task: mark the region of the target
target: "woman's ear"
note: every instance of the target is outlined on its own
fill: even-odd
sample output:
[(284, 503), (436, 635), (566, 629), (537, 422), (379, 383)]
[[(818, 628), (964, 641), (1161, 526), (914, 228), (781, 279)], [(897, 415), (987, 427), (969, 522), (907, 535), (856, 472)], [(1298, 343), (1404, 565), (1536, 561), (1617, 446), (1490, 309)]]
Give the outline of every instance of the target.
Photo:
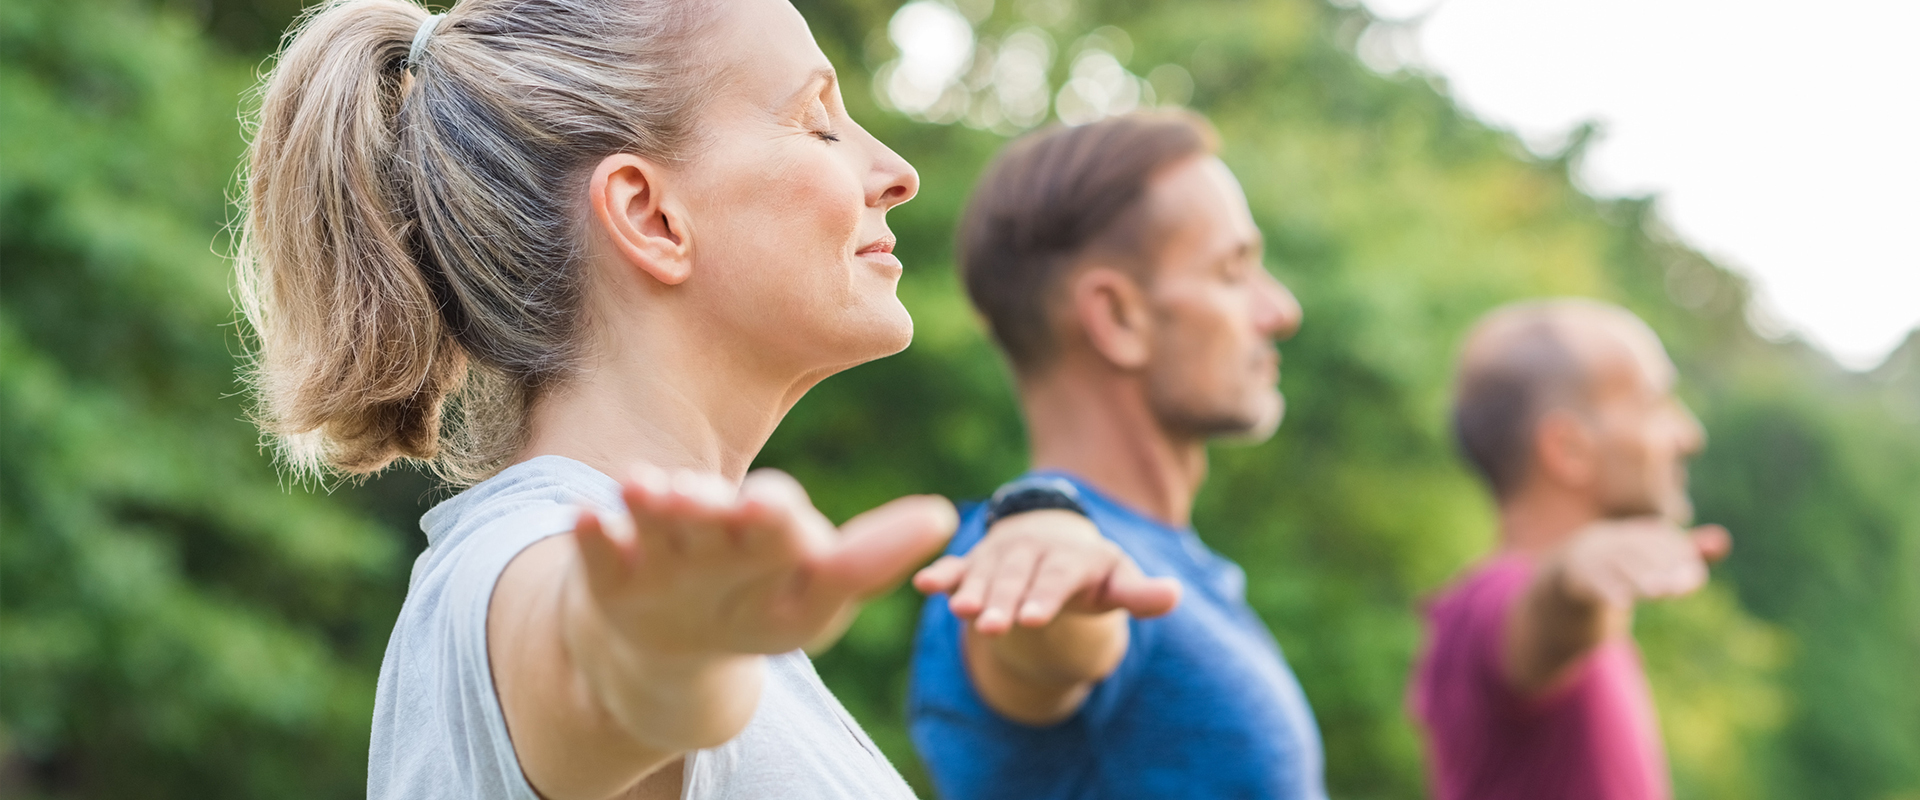
[(668, 175), (659, 165), (632, 154), (618, 154), (605, 158), (596, 168), (588, 186), (593, 221), (622, 260), (665, 285), (676, 285), (689, 278), (692, 268), (684, 215), (664, 198)]
[(1123, 271), (1108, 267), (1095, 265), (1081, 269), (1071, 282), (1072, 313), (1094, 350), (1119, 369), (1131, 371), (1143, 368), (1151, 357), (1151, 318), (1144, 292), (1137, 281)]

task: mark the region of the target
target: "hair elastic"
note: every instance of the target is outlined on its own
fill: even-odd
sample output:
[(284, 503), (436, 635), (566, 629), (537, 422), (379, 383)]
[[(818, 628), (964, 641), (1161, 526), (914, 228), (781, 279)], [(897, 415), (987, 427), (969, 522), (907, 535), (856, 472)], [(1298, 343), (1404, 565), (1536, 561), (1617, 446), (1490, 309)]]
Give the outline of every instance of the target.
[(445, 13), (437, 13), (429, 16), (422, 22), (413, 39), (406, 60), (407, 67), (410, 71), (419, 61), (424, 46)]

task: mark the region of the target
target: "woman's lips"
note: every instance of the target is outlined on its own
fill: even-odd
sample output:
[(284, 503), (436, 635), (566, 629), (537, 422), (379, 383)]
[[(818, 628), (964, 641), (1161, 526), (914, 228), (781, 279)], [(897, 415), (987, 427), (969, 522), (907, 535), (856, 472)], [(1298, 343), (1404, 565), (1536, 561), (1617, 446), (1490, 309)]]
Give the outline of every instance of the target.
[(877, 264), (885, 266), (896, 272), (901, 271), (903, 266), (897, 257), (892, 254), (896, 241), (893, 237), (889, 236), (880, 239), (856, 251), (856, 256), (866, 259)]

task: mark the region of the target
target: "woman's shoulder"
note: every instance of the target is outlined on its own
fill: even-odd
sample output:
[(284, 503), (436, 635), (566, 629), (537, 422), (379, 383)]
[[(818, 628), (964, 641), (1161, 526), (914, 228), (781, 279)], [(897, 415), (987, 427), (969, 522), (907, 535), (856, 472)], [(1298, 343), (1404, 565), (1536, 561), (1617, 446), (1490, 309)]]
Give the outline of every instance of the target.
[(619, 503), (619, 485), (614, 479), (580, 462), (565, 457), (548, 455), (520, 462), (436, 505), (422, 517), (421, 526), (428, 538), (430, 549), (458, 545), (476, 530), (491, 527), (506, 518), (548, 510), (588, 508), (617, 511)]
[(519, 463), (437, 505), (422, 521), (430, 543), (414, 566), (405, 601), (391, 633), (377, 690), (370, 767), (370, 797), (536, 797), (520, 770), (493, 689), (487, 641), (488, 610), (495, 585), (516, 556), (541, 541), (571, 531), (580, 508), (618, 503), (618, 483), (578, 462), (558, 457), (543, 457)]
[(433, 507), (421, 520), (429, 545), (414, 564), (402, 622), (410, 613), (438, 616), (440, 606), (483, 610), (498, 577), (518, 554), (544, 539), (571, 531), (582, 509), (613, 511), (619, 504), (619, 483), (582, 463), (557, 456), (544, 456), (516, 464)]

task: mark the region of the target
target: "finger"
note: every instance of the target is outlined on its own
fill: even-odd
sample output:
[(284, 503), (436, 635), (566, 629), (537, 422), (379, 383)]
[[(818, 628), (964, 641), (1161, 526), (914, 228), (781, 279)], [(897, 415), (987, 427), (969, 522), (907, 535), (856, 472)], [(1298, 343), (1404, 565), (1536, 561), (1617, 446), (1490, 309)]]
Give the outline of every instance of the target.
[(738, 527), (738, 489), (717, 474), (681, 469), (674, 472), (671, 478), (671, 497), (667, 507), (679, 523), (680, 539), (686, 554), (694, 558), (710, 558), (729, 550), (732, 539), (728, 529)]
[(1676, 596), (1689, 594), (1698, 590), (1706, 584), (1708, 576), (1706, 564), (1696, 552), (1689, 548), (1685, 558), (1674, 565), (1669, 577), (1669, 590), (1666, 596)]
[(1659, 596), (1675, 567), (1681, 551), (1680, 544), (1670, 532), (1663, 531), (1623, 541), (1624, 547), (1615, 552), (1612, 561), (1620, 578), (1627, 584), (1634, 597)]
[(590, 585), (599, 588), (607, 588), (618, 584), (629, 574), (635, 555), (627, 544), (617, 540), (609, 531), (596, 514), (589, 510), (581, 510), (572, 533)]
[(641, 551), (660, 557), (683, 552), (684, 546), (679, 534), (679, 525), (669, 512), (670, 498), (672, 493), (669, 475), (658, 467), (648, 464), (635, 467), (627, 481), (622, 484), (622, 496), (633, 522), (634, 537)]
[(1696, 526), (1689, 534), (1700, 556), (1708, 563), (1719, 562), (1731, 552), (1732, 542), (1729, 532), (1722, 526), (1715, 524)]
[(971, 621), (984, 609), (987, 591), (996, 568), (999, 554), (996, 550), (977, 547), (965, 557), (969, 567), (962, 577), (958, 588), (951, 592), (948, 601), (950, 611), (961, 618)]
[(735, 511), (737, 490), (717, 475), (684, 469), (675, 469), (669, 477), (669, 491), (665, 494), (666, 508), (672, 513), (696, 524), (718, 522)]
[(1649, 529), (1622, 537), (1607, 563), (1612, 568), (1615, 579), (1628, 592), (1628, 601), (1650, 597), (1666, 597), (1680, 554), (1680, 541), (1669, 528)]
[(1667, 540), (1670, 551), (1667, 562), (1665, 596), (1677, 596), (1691, 593), (1703, 587), (1708, 577), (1707, 565), (1694, 540), (1686, 532), (1681, 532)]
[(802, 486), (790, 476), (777, 470), (763, 469), (749, 474), (740, 489), (739, 546), (753, 557), (784, 561), (818, 559), (831, 551), (837, 538), (830, 524), (811, 504)]
[(841, 539), (830, 554), (819, 564), (819, 581), (823, 589), (863, 599), (897, 581), (912, 567), (924, 561), (941, 548), (951, 536), (959, 520), (950, 501), (936, 496), (912, 496), (898, 499), (856, 517), (841, 528)]
[(992, 570), (984, 604), (975, 622), (975, 629), (981, 633), (995, 635), (1006, 632), (1012, 627), (1017, 606), (1026, 594), (1042, 555), (1030, 546), (1015, 546), (1008, 549)]
[(778, 487), (781, 491), (795, 496), (799, 502), (812, 506), (810, 498), (803, 485), (789, 474), (781, 470), (772, 468), (761, 468), (749, 472), (743, 484), (761, 484)]
[(1016, 622), (1021, 626), (1036, 627), (1048, 624), (1058, 615), (1066, 601), (1088, 587), (1088, 583), (1094, 580), (1093, 573), (1082, 560), (1056, 553), (1042, 557), (1016, 615)]
[(1705, 584), (1705, 573), (1703, 569), (1696, 568), (1677, 567), (1663, 575), (1646, 577), (1638, 588), (1638, 594), (1643, 597), (1653, 599), (1676, 597), (1692, 593)]
[(945, 555), (917, 573), (912, 580), (915, 588), (925, 594), (934, 594), (951, 592), (968, 572), (969, 564), (966, 559), (955, 555)]
[(1672, 597), (1692, 592), (1704, 583), (1706, 573), (1703, 562), (1687, 540), (1678, 537), (1661, 543), (1659, 551), (1642, 554), (1642, 560), (1630, 568), (1636, 594), (1648, 598)]
[(1589, 571), (1586, 583), (1587, 589), (1595, 599), (1605, 605), (1620, 608), (1630, 608), (1636, 595), (1635, 581), (1631, 569), (1622, 560), (1614, 559), (1598, 563)]
[(1170, 613), (1178, 605), (1183, 588), (1177, 579), (1148, 577), (1135, 567), (1129, 566), (1125, 569), (1116, 570), (1109, 578), (1102, 599), (1106, 605), (1127, 610), (1133, 616), (1139, 618), (1152, 618)]

